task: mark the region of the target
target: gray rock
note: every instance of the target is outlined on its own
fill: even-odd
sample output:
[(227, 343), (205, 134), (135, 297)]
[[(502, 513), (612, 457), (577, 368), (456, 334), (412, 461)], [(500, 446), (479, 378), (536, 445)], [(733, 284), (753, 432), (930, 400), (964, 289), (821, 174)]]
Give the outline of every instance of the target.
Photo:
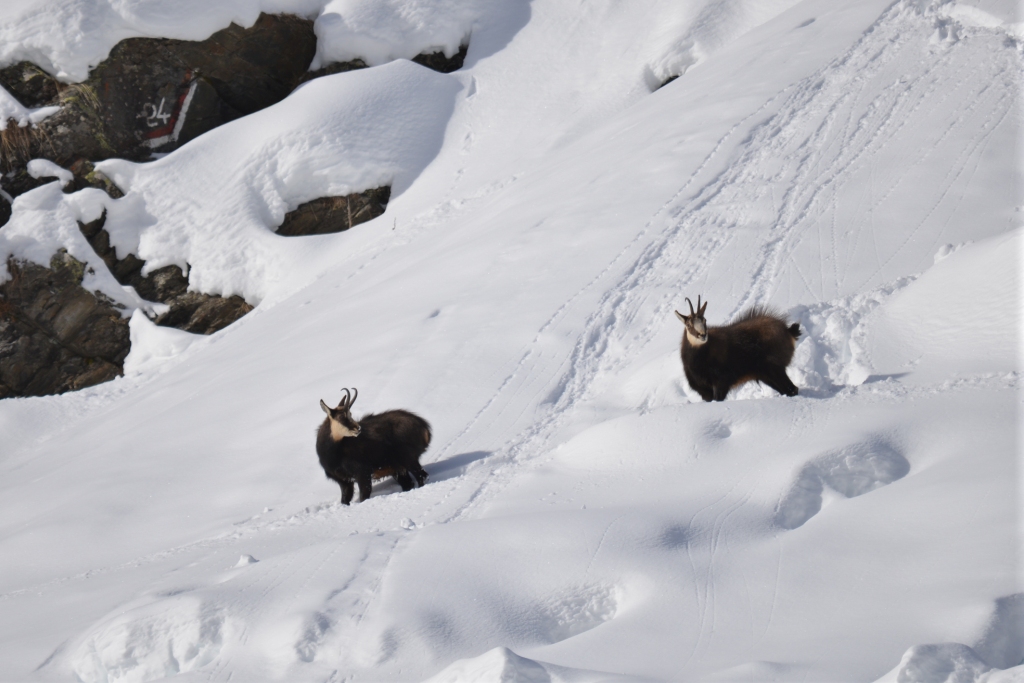
[(7, 67), (0, 69), (0, 84), (26, 107), (35, 108), (44, 106), (55, 101), (58, 94), (59, 82), (49, 74), (31, 62), (23, 61)]
[(130, 345), (128, 322), (114, 303), (101, 294), (88, 292), (81, 285), (86, 266), (61, 250), (51, 260), (50, 268), (11, 259), (7, 265), (11, 278), (0, 286), (0, 397), (44, 395), (74, 390), (109, 380), (121, 374)]
[[(305, 74), (317, 48), (311, 21), (297, 16), (262, 14), (252, 28), (245, 29), (233, 24), (203, 41), (138, 38), (125, 39), (115, 46), (106, 60), (93, 69), (85, 82), (69, 85), (60, 83), (34, 65), (24, 62), (0, 70), (0, 83), (27, 106), (60, 105), (62, 110), (33, 127), (8, 126), (0, 136), (0, 170), (5, 174), (21, 170), (31, 158), (45, 158), (72, 169), (83, 160), (96, 161), (113, 157), (144, 161), (157, 152), (168, 152), (214, 127), (279, 102), (296, 87)], [(20, 177), (5, 177), (0, 182), (6, 193), (16, 196), (33, 187)], [(0, 226), (7, 220), (0, 214)]]
[(145, 262), (130, 253), (119, 260), (109, 241), (109, 233), (104, 229), (105, 215), (89, 224), (78, 223), (83, 234), (120, 284), (132, 286), (141, 297), (149, 301), (164, 303), (170, 306), (170, 310), (153, 320), (156, 324), (180, 329), (197, 334), (211, 334), (227, 326), (252, 310), (252, 306), (239, 296), (224, 297), (188, 291), (188, 280), (179, 266), (174, 265), (156, 269), (145, 276), (141, 274)]
[(450, 58), (445, 56), (443, 52), (425, 53), (414, 57), (412, 61), (431, 69), (443, 73), (450, 73), (462, 68), (468, 49), (468, 44), (463, 44), (457, 53)]
[(302, 204), (295, 210), (286, 214), (284, 221), (276, 233), (285, 236), (298, 236), (334, 233), (346, 230), (357, 224), (364, 222), (383, 214), (390, 197), (390, 185), (340, 197), (324, 197)]
[[(87, 186), (113, 188), (109, 181), (99, 185), (83, 176), (92, 172), (91, 162), (116, 157), (139, 161), (150, 159), (154, 153), (167, 153), (214, 127), (279, 102), (301, 83), (321, 76), (367, 67), (362, 60), (330, 64), (312, 73), (307, 70), (317, 47), (312, 21), (297, 16), (262, 14), (248, 30), (233, 24), (201, 42), (133, 37), (119, 42), (83, 83), (63, 84), (36, 66), (25, 61), (0, 70), (0, 83), (26, 106), (61, 105), (61, 110), (34, 127), (9, 126), (0, 135), (0, 187), (13, 198), (49, 180), (33, 180), (23, 170), (31, 158), (45, 158), (73, 171), (75, 178), (68, 191)], [(462, 68), (468, 47), (464, 45), (450, 59), (441, 52), (420, 54), (412, 60), (426, 67), (446, 73)], [(9, 219), (10, 207), (6, 201), (0, 201), (0, 226)]]

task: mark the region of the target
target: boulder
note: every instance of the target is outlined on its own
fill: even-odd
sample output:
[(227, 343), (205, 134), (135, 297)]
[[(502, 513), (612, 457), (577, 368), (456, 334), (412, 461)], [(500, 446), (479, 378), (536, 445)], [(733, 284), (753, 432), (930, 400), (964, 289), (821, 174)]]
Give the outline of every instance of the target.
[[(24, 173), (25, 164), (32, 158), (46, 158), (76, 173), (70, 191), (99, 184), (79, 178), (78, 165), (114, 157), (144, 162), (157, 153), (167, 153), (203, 133), (236, 118), (258, 111), (283, 99), (300, 83), (318, 77), (367, 67), (362, 60), (329, 64), (312, 73), (307, 70), (317, 50), (312, 21), (298, 16), (262, 14), (251, 28), (245, 29), (233, 24), (202, 41), (143, 38), (129, 38), (118, 43), (83, 83), (63, 84), (35, 65), (25, 61), (0, 70), (0, 84), (27, 107), (60, 105), (61, 110), (33, 127), (8, 126), (0, 135), (0, 189), (13, 198), (42, 183)], [(469, 46), (464, 44), (456, 54), (448, 58), (441, 52), (420, 54), (412, 61), (446, 74), (462, 67)], [(9, 219), (9, 201), (0, 196), (0, 226)]]
[(78, 389), (107, 381), (121, 374), (130, 345), (128, 322), (117, 305), (99, 292), (91, 293), (81, 286), (86, 266), (61, 249), (52, 259), (49, 268), (33, 263), (10, 259), (7, 264), (10, 278), (0, 286), (0, 397), (48, 395)]
[(225, 327), (252, 310), (252, 306), (239, 296), (224, 297), (188, 291), (188, 280), (179, 266), (174, 265), (156, 269), (143, 277), (142, 270), (145, 262), (130, 253), (121, 259), (117, 258), (116, 251), (110, 244), (109, 235), (104, 228), (105, 215), (87, 224), (79, 223), (80, 230), (120, 284), (132, 286), (140, 297), (149, 301), (167, 304), (171, 308), (154, 319), (155, 324), (172, 327), (199, 334), (211, 334)]
[(300, 82), (315, 54), (316, 40), (311, 21), (297, 16), (262, 14), (249, 30), (232, 25), (199, 42), (164, 39), (134, 38), (123, 40), (114, 47), (108, 58), (94, 69), (86, 83), (95, 93), (105, 134), (122, 158), (147, 159), (153, 151), (166, 152), (223, 123), (270, 106), (286, 97)]
[(31, 108), (39, 108), (56, 101), (60, 84), (55, 78), (31, 62), (23, 61), (4, 68), (0, 70), (0, 84), (26, 107)]
[(468, 49), (468, 44), (463, 44), (457, 53), (451, 57), (446, 57), (443, 52), (424, 53), (414, 57), (412, 61), (431, 69), (443, 73), (450, 73), (462, 68)]
[(172, 150), (212, 128), (280, 101), (300, 83), (315, 53), (316, 40), (311, 21), (294, 15), (262, 15), (248, 30), (233, 24), (203, 41), (133, 38), (120, 41), (82, 84), (62, 84), (32, 64), (24, 62), (0, 70), (0, 83), (26, 106), (60, 105), (62, 110), (33, 127), (8, 126), (0, 140), (0, 168), (5, 174), (0, 184), (11, 197), (25, 192), (25, 185), (5, 175), (22, 168), (32, 158), (46, 158), (68, 168), (83, 160), (96, 161), (113, 157), (141, 161)]
[(324, 197), (302, 204), (293, 211), (286, 214), (284, 221), (276, 233), (285, 236), (297, 236), (336, 233), (345, 230), (383, 214), (390, 197), (390, 186), (382, 187), (338, 197)]

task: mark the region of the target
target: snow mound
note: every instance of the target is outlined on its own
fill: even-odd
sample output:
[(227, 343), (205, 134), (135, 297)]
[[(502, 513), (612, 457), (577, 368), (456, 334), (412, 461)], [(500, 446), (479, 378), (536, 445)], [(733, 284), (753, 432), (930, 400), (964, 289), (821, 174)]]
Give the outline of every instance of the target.
[(699, 64), (730, 42), (797, 4), (800, 0), (732, 0), (728, 2), (706, 2), (681, 4), (675, 7), (672, 14), (659, 23), (661, 30), (652, 37), (650, 51), (656, 55), (648, 65), (648, 85), (653, 90), (669, 79), (684, 74), (689, 69)]
[(472, 659), (462, 659), (453, 663), (441, 672), (430, 678), (424, 683), (550, 683), (551, 677), (544, 666), (535, 661), (520, 656), (505, 647), (498, 647)]
[(1007, 371), (1019, 367), (1018, 350), (1020, 322), (1020, 266), (1024, 245), (1024, 229), (1018, 229), (961, 248), (939, 260), (915, 281), (889, 299), (874, 315), (865, 343), (875, 371), (898, 373), (912, 370), (929, 375)]
[(443, 52), (447, 58), (453, 56), (468, 39), (473, 28), (489, 13), (499, 8), (502, 3), (497, 0), (472, 0), (468, 2), (454, 0), (333, 0), (326, 5), (313, 27), (319, 42), (311, 70), (326, 64), (361, 59), (372, 67), (400, 58), (409, 59), (425, 52)]
[(240, 556), (238, 562), (234, 566), (235, 568), (239, 568), (254, 564), (259, 561), (251, 555), (245, 554)]
[(45, 159), (34, 159), (29, 161), (26, 168), (30, 176), (34, 178), (43, 178), (52, 177), (58, 179), (62, 186), (66, 186), (73, 178), (73, 174), (55, 163)]
[(201, 335), (193, 334), (172, 328), (158, 326), (139, 310), (135, 310), (129, 322), (131, 349), (124, 362), (124, 375), (139, 375), (156, 372), (171, 359), (179, 357), (184, 351), (196, 341), (205, 338)]
[(225, 637), (230, 631), (229, 621), (223, 610), (195, 598), (180, 596), (123, 612), (95, 630), (80, 647), (72, 663), (73, 672), (85, 683), (141, 683), (195, 670), (212, 662), (219, 656)]
[(899, 665), (875, 683), (991, 683), (994, 679), (986, 675), (992, 668), (982, 660), (972, 648), (959, 643), (940, 643), (914, 646), (905, 653)]
[(904, 277), (883, 287), (826, 302), (796, 306), (788, 312), (787, 319), (800, 321), (803, 334), (798, 342), (789, 371), (794, 381), (802, 389), (829, 392), (841, 386), (856, 386), (865, 382), (872, 373), (871, 363), (866, 348), (870, 314), (883, 302), (912, 281), (912, 277)]

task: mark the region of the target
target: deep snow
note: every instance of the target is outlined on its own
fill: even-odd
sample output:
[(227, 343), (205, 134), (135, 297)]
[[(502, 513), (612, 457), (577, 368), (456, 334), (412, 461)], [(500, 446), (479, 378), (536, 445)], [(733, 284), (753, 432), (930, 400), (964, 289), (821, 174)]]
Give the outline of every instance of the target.
[[(208, 339), (156, 327), (134, 308), (144, 304), (101, 271), (86, 283), (125, 303), (134, 342), (123, 379), (71, 395), (0, 401), (0, 668), (14, 680), (145, 681), (177, 674), (181, 680), (686, 681), (1003, 681), (1024, 679), (1019, 363), (1021, 216), (1021, 32), (1013, 3), (850, 0), (657, 2), (644, 9), (604, 1), (464, 2), (403, 3), (307, 3), (331, 58), (362, 47), (373, 68), (314, 80), (274, 107), (224, 126), (149, 164), (104, 163), (127, 196), (113, 201), (95, 189), (62, 196), (57, 182), (18, 197), (12, 221), (0, 231), (0, 252), (47, 262), (55, 246), (91, 258), (74, 222), (106, 211), (115, 243), (160, 265), (190, 262), (192, 287), (259, 301), (255, 311)], [(1, 59), (46, 54), (54, 71), (75, 79), (125, 34), (201, 38), (232, 20), (251, 23), (266, 2), (167, 4), (33, 1), (43, 17), (9, 8), (0, 13)], [(714, 324), (757, 302), (776, 305), (805, 328), (790, 374), (802, 390), (793, 400), (749, 384), (724, 403), (703, 404), (681, 377), (675, 309), (700, 292)], [(384, 483), (366, 503), (343, 508), (312, 452), (320, 398), (336, 402), (341, 386), (359, 386), (357, 413), (404, 406), (430, 419), (436, 438), (423, 459), (431, 480), (412, 493)], [(339, 235), (286, 239), (272, 234), (287, 210), (314, 196), (366, 189), (387, 180), (396, 188), (385, 215)], [(465, 68), (443, 76), (401, 60), (412, 41), (448, 49), (470, 34)], [(105, 29), (69, 34), (74, 10)]]

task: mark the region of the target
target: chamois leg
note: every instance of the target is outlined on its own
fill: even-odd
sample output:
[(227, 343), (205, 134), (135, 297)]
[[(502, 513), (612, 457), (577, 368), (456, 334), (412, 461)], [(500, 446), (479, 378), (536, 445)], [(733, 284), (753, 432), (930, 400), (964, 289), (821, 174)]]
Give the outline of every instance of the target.
[(403, 471), (397, 472), (392, 476), (401, 487), (403, 491), (410, 491), (413, 487), (413, 479), (407, 471), (401, 470)]
[(338, 481), (341, 489), (341, 503), (344, 505), (349, 505), (353, 497), (354, 491), (354, 486), (352, 481)]
[[(724, 401), (730, 390), (730, 385), (724, 384), (715, 384), (713, 387), (712, 397), (714, 401)], [(705, 400), (709, 400), (706, 397)]]
[(358, 476), (357, 481), (359, 492), (359, 502), (363, 502), (370, 497), (372, 488), (372, 480), (371, 475), (368, 473)]
[(784, 368), (780, 368), (776, 367), (759, 379), (779, 393), (786, 396), (794, 396), (798, 395), (798, 389), (789, 378)]
[(421, 487), (425, 485), (428, 475), (426, 471), (421, 468), (422, 467), (417, 466), (412, 472), (412, 473), (416, 480), (419, 487)]

